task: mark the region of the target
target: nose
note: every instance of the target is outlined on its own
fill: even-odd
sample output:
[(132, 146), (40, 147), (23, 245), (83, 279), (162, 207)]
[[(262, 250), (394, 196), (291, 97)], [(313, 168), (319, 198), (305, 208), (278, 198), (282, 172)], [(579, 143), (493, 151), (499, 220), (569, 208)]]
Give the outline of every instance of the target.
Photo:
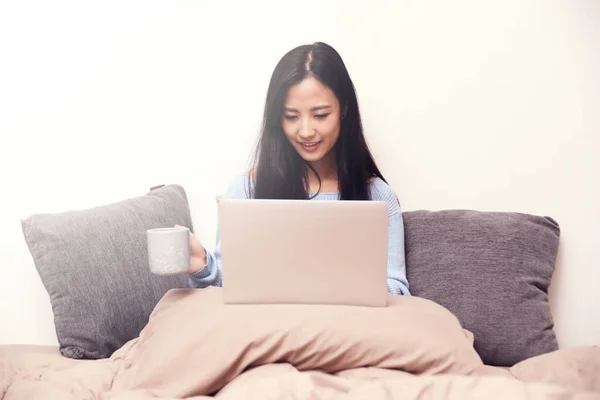
[(311, 125), (310, 121), (306, 119), (303, 119), (299, 128), (298, 137), (303, 141), (308, 141), (313, 138), (314, 138), (316, 132), (315, 131)]

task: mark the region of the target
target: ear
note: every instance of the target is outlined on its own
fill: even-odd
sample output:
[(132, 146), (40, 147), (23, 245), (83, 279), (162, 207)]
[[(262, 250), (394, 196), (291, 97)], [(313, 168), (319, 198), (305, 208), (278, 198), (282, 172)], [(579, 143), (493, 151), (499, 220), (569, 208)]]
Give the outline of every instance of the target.
[(348, 109), (347, 103), (342, 109), (341, 116), (341, 120), (342, 120), (346, 117)]

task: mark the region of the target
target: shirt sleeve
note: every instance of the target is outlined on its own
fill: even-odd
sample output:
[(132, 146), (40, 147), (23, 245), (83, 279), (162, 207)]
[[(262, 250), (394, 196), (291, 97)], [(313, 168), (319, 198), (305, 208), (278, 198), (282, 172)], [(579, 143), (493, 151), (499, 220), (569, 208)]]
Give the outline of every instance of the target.
[(406, 275), (406, 268), (404, 238), (404, 226), (401, 208), (397, 197), (390, 187), (383, 181), (379, 179), (372, 182), (371, 191), (371, 196), (372, 200), (387, 202), (388, 208), (388, 254), (387, 277), (387, 289), (391, 294), (400, 295), (411, 295), (409, 289), (409, 284)]
[(388, 269), (387, 284), (388, 292), (399, 295), (410, 295), (409, 286), (406, 274), (406, 267), (404, 247), (404, 231), (402, 214), (399, 212), (389, 216), (389, 222), (388, 226), (389, 232), (388, 257)]
[[(221, 250), (220, 233), (219, 225), (217, 221), (216, 240), (216, 245), (213, 251), (206, 250), (206, 255), (207, 261), (203, 268), (196, 272), (189, 275), (188, 284), (189, 288), (204, 288), (210, 286), (222, 286)], [(244, 174), (235, 178), (230, 185), (224, 197), (232, 199), (248, 199), (250, 193), (248, 183), (248, 175)]]

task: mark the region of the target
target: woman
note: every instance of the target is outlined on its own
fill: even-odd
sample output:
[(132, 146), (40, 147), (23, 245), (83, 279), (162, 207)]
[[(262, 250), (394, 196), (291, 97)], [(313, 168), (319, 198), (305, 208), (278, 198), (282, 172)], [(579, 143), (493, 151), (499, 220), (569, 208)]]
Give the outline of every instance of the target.
[[(377, 167), (364, 139), (358, 104), (353, 84), (341, 57), (331, 46), (323, 43), (299, 46), (287, 53), (278, 63), (272, 75), (267, 94), (262, 130), (252, 171), (239, 177), (231, 184), (226, 194), (227, 198), (342, 200), (378, 200), (387, 202), (389, 213), (389, 239), (387, 288), (391, 294), (410, 295), (405, 266), (403, 221), (398, 200)], [(214, 252), (207, 251), (192, 233), (191, 239), (190, 287), (222, 286), (219, 235), (217, 228), (217, 245)]]

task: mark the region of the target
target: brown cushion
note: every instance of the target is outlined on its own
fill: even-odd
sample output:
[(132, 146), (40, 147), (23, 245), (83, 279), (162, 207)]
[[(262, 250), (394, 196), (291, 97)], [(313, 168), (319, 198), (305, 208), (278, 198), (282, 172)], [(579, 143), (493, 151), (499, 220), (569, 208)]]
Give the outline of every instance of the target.
[(443, 305), (457, 316), (464, 328), (472, 332), (475, 337), (475, 348), (487, 365), (510, 366), (528, 358), (558, 349), (547, 292), (554, 270), (559, 240), (559, 225), (551, 218), (517, 213), (485, 212), (462, 210), (445, 210), (441, 211), (413, 211), (404, 213), (407, 272), (411, 293)]

